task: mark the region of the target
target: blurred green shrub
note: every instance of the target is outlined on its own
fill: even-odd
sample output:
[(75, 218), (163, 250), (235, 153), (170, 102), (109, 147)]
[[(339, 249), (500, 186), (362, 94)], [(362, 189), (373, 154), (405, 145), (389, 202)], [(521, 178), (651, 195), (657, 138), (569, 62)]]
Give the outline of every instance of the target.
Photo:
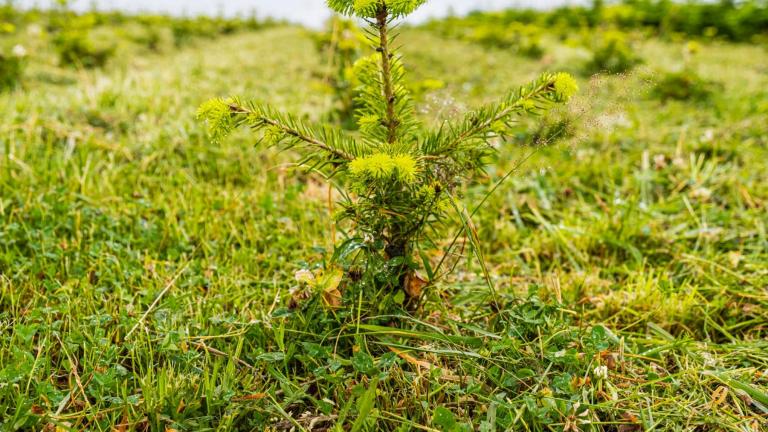
[(687, 100), (702, 101), (709, 99), (714, 92), (715, 84), (711, 81), (703, 79), (695, 70), (688, 68), (679, 71), (664, 73), (654, 86), (652, 94), (663, 101), (672, 100), (689, 101)]
[(455, 17), (428, 23), (426, 27), (448, 35), (451, 27), (459, 29), (466, 26), (478, 27), (484, 23), (502, 26), (514, 23), (535, 25), (547, 29), (547, 33), (567, 37), (574, 29), (603, 27), (624, 30), (649, 30), (655, 34), (668, 37), (679, 35), (690, 37), (717, 38), (739, 42), (745, 42), (768, 39), (768, 3), (764, 0), (749, 0), (695, 1), (677, 2), (669, 0), (622, 0), (608, 4), (601, 0), (594, 0), (590, 6), (564, 6), (548, 11), (515, 8), (499, 12), (475, 12), (464, 18)]
[(10, 49), (0, 49), (0, 91), (11, 89), (16, 87), (21, 81), (26, 63), (26, 58), (27, 54), (25, 48), (19, 44)]
[(209, 21), (201, 19), (182, 18), (173, 20), (170, 23), (174, 41), (176, 47), (181, 47), (189, 43), (196, 37), (214, 37), (214, 31), (213, 27)]
[(161, 51), (164, 45), (169, 44), (172, 37), (170, 29), (166, 26), (163, 17), (153, 16), (141, 17), (134, 23), (128, 23), (122, 30), (123, 37), (151, 51), (156, 52)]
[(500, 25), (487, 25), (476, 27), (468, 36), (469, 40), (486, 46), (511, 50), (520, 55), (536, 59), (540, 58), (544, 55), (544, 50), (541, 43), (542, 32), (540, 28), (530, 24), (512, 23), (506, 26)]
[(359, 84), (355, 79), (353, 70), (355, 62), (360, 58), (369, 46), (369, 42), (364, 34), (354, 21), (335, 16), (327, 22), (325, 31), (309, 33), (324, 61), (325, 68), (322, 72), (323, 85), (333, 95), (334, 101), (332, 109), (327, 114), (326, 120), (340, 124), (346, 129), (352, 130), (357, 129), (357, 124), (354, 118), (356, 88)]
[(116, 49), (115, 37), (93, 37), (92, 32), (101, 22), (102, 24), (110, 18), (94, 12), (78, 15), (67, 9), (68, 3), (62, 0), (61, 8), (51, 11), (48, 17), (48, 30), (53, 34), (52, 45), (59, 58), (59, 63), (64, 66), (72, 66), (90, 68), (103, 67), (114, 54)]
[(520, 55), (536, 59), (541, 58), (545, 52), (542, 43), (543, 32), (542, 28), (536, 25), (520, 22), (508, 22), (497, 15), (491, 14), (485, 15), (473, 14), (465, 18), (450, 18), (440, 21), (434, 21), (426, 25), (427, 28), (446, 37), (457, 39), (479, 44), (487, 47), (511, 50)]
[(592, 56), (589, 62), (585, 65), (584, 72), (588, 74), (601, 73), (622, 73), (630, 70), (638, 64), (642, 63), (642, 59), (637, 55), (628, 41), (626, 35), (620, 31), (610, 30), (599, 35), (593, 44), (592, 51)]
[(89, 68), (103, 67), (107, 62), (115, 53), (116, 47), (114, 43), (102, 39), (98, 41), (92, 38), (89, 31), (82, 29), (70, 29), (62, 32), (56, 35), (53, 40), (53, 45), (59, 57), (60, 64), (70, 66)]
[(175, 44), (178, 48), (193, 41), (197, 38), (213, 38), (219, 36), (232, 34), (243, 31), (251, 31), (260, 29), (269, 26), (273, 22), (268, 20), (261, 22), (254, 16), (247, 18), (231, 18), (199, 16), (192, 18), (172, 18), (164, 17), (167, 23), (171, 28)]
[(712, 96), (717, 88), (717, 83), (703, 78), (698, 72), (694, 60), (700, 48), (697, 43), (692, 42), (687, 44), (683, 51), (684, 65), (681, 70), (663, 73), (653, 87), (652, 94), (663, 101), (671, 100), (688, 101), (706, 101)]
[(408, 83), (408, 88), (415, 100), (419, 101), (423, 99), (425, 95), (431, 92), (444, 88), (446, 84), (443, 80), (430, 78), (421, 80)]

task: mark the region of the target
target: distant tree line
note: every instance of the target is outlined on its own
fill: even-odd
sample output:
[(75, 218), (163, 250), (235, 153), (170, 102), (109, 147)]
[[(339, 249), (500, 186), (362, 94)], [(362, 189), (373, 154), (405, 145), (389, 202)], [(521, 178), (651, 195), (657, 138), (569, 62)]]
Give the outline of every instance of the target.
[[(454, 25), (487, 24), (508, 25), (514, 23), (532, 24), (544, 27), (551, 31), (565, 31), (577, 28), (610, 27), (625, 30), (643, 29), (652, 31), (661, 36), (680, 34), (692, 37), (718, 38), (738, 42), (752, 41), (755, 37), (768, 37), (768, 0), (723, 0), (716, 2), (657, 0), (622, 0), (615, 2), (607, 2), (603, 0), (596, 0), (586, 6), (565, 6), (547, 11), (528, 9), (510, 9), (499, 12), (474, 12), (463, 18), (449, 18), (442, 22), (450, 22)], [(437, 27), (441, 26), (441, 21), (434, 21), (427, 26)]]

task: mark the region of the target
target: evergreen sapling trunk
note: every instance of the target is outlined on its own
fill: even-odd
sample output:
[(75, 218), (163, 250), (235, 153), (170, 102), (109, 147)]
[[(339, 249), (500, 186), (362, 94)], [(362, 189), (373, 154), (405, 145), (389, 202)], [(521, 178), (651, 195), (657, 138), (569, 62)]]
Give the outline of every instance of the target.
[[(367, 22), (372, 54), (359, 60), (354, 66), (355, 80), (358, 84), (355, 116), (360, 132), (350, 134), (326, 124), (315, 126), (306, 124), (292, 115), (282, 113), (265, 104), (242, 101), (236, 98), (210, 100), (201, 106), (197, 115), (205, 120), (213, 140), (221, 140), (237, 127), (248, 126), (259, 134), (266, 145), (295, 150), (301, 157), (299, 164), (332, 180), (341, 193), (339, 222), (351, 227), (344, 242), (336, 247), (332, 264), (335, 275), (341, 267), (349, 274), (342, 283), (334, 276), (335, 286), (324, 285), (323, 290), (336, 292), (340, 282), (344, 287), (343, 298), (354, 305), (362, 298), (384, 310), (393, 304), (402, 304), (407, 297), (418, 297), (420, 290), (409, 288), (409, 281), (419, 267), (413, 258), (415, 253), (434, 246), (426, 232), (447, 220), (454, 211), (463, 222), (467, 218), (456, 196), (459, 186), (481, 173), (495, 151), (490, 142), (510, 128), (522, 115), (539, 115), (557, 105), (567, 102), (579, 89), (571, 75), (545, 73), (529, 84), (510, 92), (499, 101), (476, 109), (457, 121), (446, 121), (436, 130), (425, 130), (415, 117), (413, 103), (405, 82), (405, 70), (401, 59), (392, 47), (392, 42), (397, 36), (392, 27), (394, 21), (411, 13), (427, 0), (328, 0), (329, 7), (337, 12), (363, 19)], [(432, 282), (438, 275), (424, 259), (421, 264)]]

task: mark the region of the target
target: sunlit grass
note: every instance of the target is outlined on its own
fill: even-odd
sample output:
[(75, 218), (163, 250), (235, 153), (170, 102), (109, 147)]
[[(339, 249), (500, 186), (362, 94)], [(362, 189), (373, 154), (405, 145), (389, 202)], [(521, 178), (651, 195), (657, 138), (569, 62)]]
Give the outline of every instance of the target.
[[(626, 76), (584, 80), (582, 95), (565, 114), (577, 125), (570, 139), (540, 149), (523, 129), (502, 146), (499, 168), (463, 194), (470, 208), (526, 154), (534, 153), (516, 176), (501, 186), (475, 217), (501, 308), (496, 311), (476, 259), (456, 256), (457, 274), (428, 290), (426, 304), (411, 317), (392, 317), (395, 327), (377, 327), (354, 320), (334, 334), (316, 334), (316, 322), (290, 327), (287, 306), (295, 272), (306, 262), (319, 262), (332, 245), (326, 187), (314, 176), (295, 169), (284, 155), (254, 150), (248, 134), (211, 146), (193, 115), (196, 107), (209, 97), (242, 94), (318, 120), (327, 104), (316, 89), (313, 72), (323, 67), (310, 39), (299, 29), (279, 28), (202, 42), (172, 53), (123, 57), (104, 70), (78, 71), (59, 69), (42, 54), (31, 63), (23, 89), (0, 95), (0, 427), (10, 430), (60, 426), (74, 430), (274, 430), (358, 427), (372, 430), (469, 430), (469, 423), (484, 430), (564, 430), (703, 430), (758, 431), (768, 427), (768, 271), (766, 51), (750, 45), (704, 44), (699, 61), (701, 75), (724, 86), (707, 104), (663, 103), (650, 96), (648, 84), (655, 70), (676, 67), (677, 44), (650, 41), (640, 47), (646, 66)], [(421, 110), (447, 116), (466, 110), (455, 99), (474, 105), (545, 70), (578, 70), (579, 51), (550, 40), (546, 57), (534, 60), (410, 30), (405, 50), (414, 79), (440, 78), (446, 86), (425, 95)], [(144, 320), (139, 320), (161, 292), (166, 292)]]

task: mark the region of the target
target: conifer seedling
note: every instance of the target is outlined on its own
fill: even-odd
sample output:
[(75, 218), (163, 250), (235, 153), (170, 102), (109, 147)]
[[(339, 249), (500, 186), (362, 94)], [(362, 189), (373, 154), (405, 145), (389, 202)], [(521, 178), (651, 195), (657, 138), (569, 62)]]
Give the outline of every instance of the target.
[(360, 295), (378, 304), (385, 298), (394, 298), (396, 303), (402, 303), (404, 295), (419, 295), (408, 287), (411, 276), (421, 265), (432, 280), (434, 276), (427, 261), (414, 259), (422, 249), (433, 246), (427, 230), (444, 221), (455, 211), (464, 222), (467, 218), (456, 197), (460, 185), (481, 174), (495, 151), (492, 142), (524, 115), (539, 115), (559, 104), (566, 102), (579, 90), (575, 80), (567, 73), (546, 73), (528, 84), (510, 92), (498, 101), (470, 112), (457, 121), (445, 121), (435, 130), (425, 130), (415, 116), (414, 106), (406, 85), (404, 63), (392, 45), (398, 34), (393, 32), (394, 22), (412, 13), (427, 0), (328, 0), (327, 5), (336, 12), (366, 21), (372, 54), (355, 63), (354, 72), (359, 84), (355, 116), (360, 131), (348, 134), (327, 124), (309, 125), (290, 114), (283, 113), (263, 103), (246, 102), (236, 98), (210, 100), (199, 108), (198, 116), (205, 120), (212, 140), (221, 140), (238, 127), (251, 127), (266, 145), (293, 150), (300, 155), (300, 165), (332, 179), (342, 196), (338, 220), (351, 228), (346, 241), (336, 247), (335, 264), (350, 272), (349, 286), (359, 287), (344, 298), (356, 303)]

